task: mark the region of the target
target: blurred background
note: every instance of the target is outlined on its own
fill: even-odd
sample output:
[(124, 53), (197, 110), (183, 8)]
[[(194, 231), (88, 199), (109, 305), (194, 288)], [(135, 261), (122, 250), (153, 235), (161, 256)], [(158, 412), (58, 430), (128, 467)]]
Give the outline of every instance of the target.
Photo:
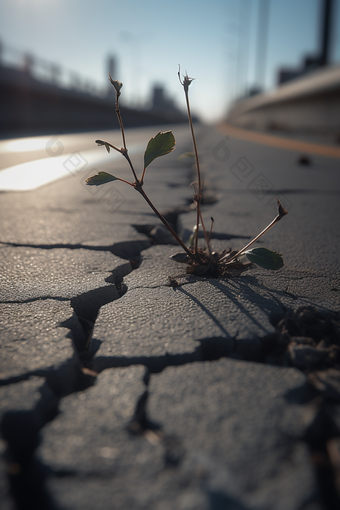
[[(108, 80), (108, 71), (124, 85), (121, 98), (127, 127), (164, 123), (186, 122), (183, 90), (178, 81), (178, 64), (183, 72), (196, 79), (190, 89), (191, 103), (196, 119), (206, 123), (215, 123), (227, 119), (235, 125), (255, 129), (288, 129), (290, 125), (279, 116), (262, 116), (274, 102), (304, 100), (314, 94), (314, 103), (320, 101), (320, 92), (324, 97), (332, 94), (333, 114), (335, 102), (338, 109), (330, 129), (335, 133), (339, 132), (340, 48), (340, 0), (212, 0), (208, 2), (201, 0), (173, 1), (168, 4), (153, 0), (96, 0), (2, 0), (0, 5), (0, 134), (2, 138), (32, 134), (113, 128), (115, 120), (109, 105), (114, 101), (113, 89)], [(296, 92), (296, 83), (302, 83), (302, 92)], [(317, 124), (325, 128), (325, 120)], [(259, 110), (262, 122), (257, 122)], [(304, 123), (310, 127), (310, 120), (306, 119)], [(304, 110), (311, 110), (308, 102)]]

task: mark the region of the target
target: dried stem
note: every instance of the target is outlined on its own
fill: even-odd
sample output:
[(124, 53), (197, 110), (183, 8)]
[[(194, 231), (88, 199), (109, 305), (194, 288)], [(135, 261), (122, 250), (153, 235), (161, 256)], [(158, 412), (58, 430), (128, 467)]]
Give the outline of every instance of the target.
[(125, 158), (128, 162), (134, 176), (136, 184), (137, 183), (139, 183), (139, 181), (134, 169), (134, 168), (130, 159), (128, 155), (127, 149), (125, 153), (125, 151), (122, 153)]
[(214, 218), (212, 216), (211, 219), (211, 225), (209, 234), (208, 238), (209, 240), (209, 244), (210, 242), (210, 241), (212, 233), (213, 226), (214, 222)]
[(202, 215), (200, 210), (200, 218), (204, 233), (210, 257), (212, 257), (212, 255), (210, 247), (210, 239), (211, 231), (209, 235), (210, 236), (208, 236), (204, 225)]
[(158, 217), (169, 231), (175, 239), (181, 246), (187, 254), (192, 260), (197, 261), (197, 257), (190, 251), (179, 237), (166, 220), (162, 215), (157, 209), (146, 194), (142, 187), (141, 183), (136, 183), (135, 188), (143, 197)]
[[(201, 212), (202, 186), (200, 166), (196, 140), (193, 125), (190, 107), (188, 90), (189, 86), (193, 79), (185, 75), (182, 83), (180, 76), (180, 69), (178, 73), (179, 80), (184, 88), (186, 101), (189, 124), (191, 132), (194, 150), (198, 178), (197, 182), (193, 183), (195, 189), (194, 202), (196, 206), (197, 215), (194, 248), (193, 252), (187, 247), (147, 196), (143, 188), (144, 177), (146, 168), (143, 169), (142, 175), (140, 181), (138, 178), (128, 154), (124, 129), (119, 104), (120, 90), (123, 83), (113, 80), (110, 74), (110, 80), (116, 91), (116, 99), (115, 108), (121, 131), (124, 147), (120, 149), (109, 143), (101, 140), (96, 141), (101, 145), (106, 145), (106, 148), (110, 147), (123, 155), (127, 161), (132, 171), (135, 181), (132, 183), (120, 178), (116, 178), (132, 186), (138, 191), (184, 251), (190, 259), (200, 265), (203, 264), (209, 268), (213, 262), (213, 258), (210, 246), (210, 242), (214, 221), (211, 217), (211, 227), (208, 235), (205, 228)], [(234, 263), (238, 257), (244, 253), (249, 247), (259, 239), (283, 217), (287, 212), (282, 206), (278, 199), (278, 215), (270, 222), (268, 226), (264, 229), (251, 241), (234, 255), (229, 253), (221, 257), (218, 262), (219, 266), (223, 268), (225, 266)], [(208, 264), (206, 259), (202, 260), (198, 250), (198, 245), (199, 227), (201, 221), (209, 255)]]
[(116, 102), (115, 109), (119, 123), (122, 135), (124, 150), (127, 151), (125, 135), (123, 123), (120, 111), (119, 103), (120, 91), (116, 91)]
[(146, 169), (146, 166), (143, 170), (142, 175), (140, 180), (140, 184), (143, 185), (144, 181), (144, 177)]
[(116, 98), (115, 109), (119, 124), (122, 135), (123, 144), (123, 148), (119, 150), (123, 155), (128, 162), (133, 174), (134, 178), (136, 182), (139, 182), (135, 171), (131, 161), (128, 155), (128, 150), (127, 150), (125, 134), (123, 123), (120, 110), (119, 103), (120, 91), (121, 83), (119, 88), (116, 87), (115, 83), (110, 74), (109, 73), (110, 80), (111, 82), (114, 86), (116, 90)]
[[(193, 79), (185, 75), (183, 83), (180, 78), (180, 69), (178, 73), (180, 83), (183, 85), (185, 94), (189, 124), (192, 136), (198, 178), (198, 192), (196, 195), (196, 208), (197, 212), (196, 225), (197, 226), (195, 234), (195, 245), (194, 250), (196, 254), (197, 252), (198, 246), (199, 226), (201, 214), (200, 211), (200, 207), (202, 195), (202, 188), (200, 166), (198, 152), (197, 147), (193, 125), (190, 107), (188, 89), (190, 84)], [(210, 252), (209, 245), (208, 247)], [(202, 225), (203, 227), (203, 220)]]
[(106, 142), (109, 146), (120, 152), (125, 158), (129, 164), (135, 179), (135, 183), (130, 183), (120, 178), (118, 179), (132, 186), (139, 192), (159, 218), (175, 239), (182, 247), (187, 254), (191, 259), (195, 261), (199, 261), (198, 257), (189, 250), (169, 224), (162, 215), (157, 209), (146, 194), (143, 189), (143, 180), (145, 172), (145, 167), (144, 169), (140, 181), (137, 176), (131, 161), (129, 157), (127, 148), (126, 143), (125, 133), (120, 110), (119, 104), (120, 90), (123, 84), (119, 82), (112, 79), (111, 75), (109, 75), (109, 78), (116, 91), (116, 98), (115, 109), (119, 123), (122, 135), (124, 148), (119, 149), (110, 144)]
[(241, 255), (254, 243), (261, 237), (281, 219), (287, 212), (282, 206), (279, 200), (277, 200), (278, 204), (278, 209), (279, 211), (277, 216), (270, 222), (268, 226), (264, 229), (251, 241), (234, 255), (230, 259), (230, 254), (226, 254), (225, 256), (220, 259), (219, 263), (229, 264), (233, 262), (237, 257)]
[(116, 179), (129, 185), (133, 187), (135, 187), (135, 183), (132, 183), (121, 178), (117, 177), (116, 178)]
[(107, 145), (111, 147), (113, 149), (117, 151), (122, 154), (123, 152), (124, 151), (120, 148), (118, 148), (110, 143), (104, 140), (96, 140), (95, 143), (97, 143), (99, 145)]
[(210, 245), (210, 240), (213, 221), (208, 237), (204, 224), (200, 207), (202, 195), (202, 186), (199, 159), (196, 141), (190, 108), (188, 92), (188, 88), (192, 80), (186, 75), (182, 84), (184, 87), (188, 116), (192, 137), (198, 177), (198, 190), (195, 189), (195, 195), (194, 199), (197, 211), (197, 223), (195, 235), (195, 243), (194, 252), (190, 251), (162, 215), (157, 209), (146, 194), (143, 188), (143, 183), (145, 172), (145, 167), (140, 180), (138, 179), (132, 163), (129, 157), (127, 148), (124, 128), (119, 105), (120, 90), (122, 86), (121, 83), (112, 79), (111, 75), (109, 75), (110, 80), (116, 91), (116, 98), (115, 109), (121, 130), (124, 147), (120, 149), (109, 143), (99, 140), (100, 144), (104, 144), (121, 153), (128, 162), (134, 176), (135, 182), (131, 183), (123, 179), (117, 178), (133, 187), (138, 191), (165, 226), (174, 238), (183, 249), (191, 260), (200, 264), (201, 262), (198, 252), (198, 241), (199, 225), (201, 221), (209, 253), (211, 260), (212, 256)]

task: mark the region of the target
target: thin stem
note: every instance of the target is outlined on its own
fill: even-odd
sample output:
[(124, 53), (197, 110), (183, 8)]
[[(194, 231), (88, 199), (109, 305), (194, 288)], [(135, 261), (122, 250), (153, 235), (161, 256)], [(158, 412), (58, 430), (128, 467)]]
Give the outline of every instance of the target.
[(200, 167), (198, 153), (196, 141), (195, 136), (192, 119), (189, 101), (188, 90), (185, 90), (185, 95), (186, 99), (189, 122), (189, 123), (191, 130), (194, 148), (196, 163), (197, 167), (198, 179), (199, 190), (201, 193), (201, 180)]
[(198, 177), (198, 181), (197, 208), (197, 215), (196, 224), (197, 226), (195, 238), (195, 252), (197, 252), (198, 242), (199, 227), (200, 217), (200, 205), (202, 193), (201, 177), (199, 160), (197, 147), (191, 114), (190, 107), (188, 91), (188, 85), (186, 86), (184, 85), (185, 96), (186, 100), (188, 116), (192, 137), (194, 149), (196, 164)]
[(210, 247), (209, 238), (208, 236), (204, 225), (202, 215), (200, 210), (200, 216), (201, 222), (203, 229), (207, 245), (207, 246), (209, 253), (210, 257), (212, 257), (212, 255)]
[(198, 241), (199, 227), (200, 209), (199, 204), (199, 200), (197, 200), (196, 211), (197, 212), (196, 223), (195, 241), (195, 245), (194, 250), (196, 253), (198, 249)]
[(116, 177), (116, 179), (121, 181), (133, 187), (134, 187), (136, 186), (132, 183), (121, 178)]
[(131, 161), (128, 155), (128, 150), (127, 150), (125, 134), (123, 123), (120, 111), (119, 103), (119, 99), (120, 93), (118, 90), (116, 93), (116, 102), (115, 109), (119, 123), (122, 135), (123, 142), (124, 148), (120, 150), (120, 151), (129, 163), (131, 169), (136, 182), (139, 182)]
[(128, 151), (126, 150), (125, 152), (125, 149), (122, 153), (124, 157), (125, 157), (129, 164), (135, 179), (136, 183), (140, 182), (139, 181), (133, 166), (131, 161), (128, 155)]
[(121, 153), (122, 153), (122, 150), (109, 143), (110, 142), (105, 142), (105, 143), (115, 150)]
[(264, 229), (251, 241), (244, 247), (228, 260), (230, 256), (230, 254), (226, 254), (225, 256), (221, 258), (219, 262), (223, 262), (227, 264), (232, 263), (233, 259), (234, 260), (244, 252), (254, 243), (261, 237), (280, 220), (287, 212), (282, 206), (280, 202), (278, 200), (278, 205), (279, 211), (278, 215), (272, 220), (268, 226)]
[(96, 142), (97, 144), (102, 146), (103, 145), (108, 145), (115, 150), (121, 153), (121, 154), (123, 153), (122, 149), (120, 149), (116, 147), (110, 143), (106, 141), (102, 140), (96, 140)]
[(115, 108), (121, 131), (122, 135), (124, 150), (127, 151), (126, 143), (125, 134), (123, 123), (120, 111), (119, 102), (119, 100), (120, 92), (116, 92), (116, 106)]
[(143, 171), (140, 181), (141, 185), (143, 185), (144, 181), (144, 177), (146, 169), (146, 166), (143, 170)]
[(187, 254), (192, 260), (197, 261), (197, 259), (195, 255), (190, 251), (179, 237), (166, 220), (162, 215), (156, 208), (144, 191), (140, 184), (135, 186), (135, 188), (143, 197), (158, 217), (169, 231), (175, 239), (181, 246)]
[(214, 218), (212, 216), (211, 218), (211, 225), (209, 234), (208, 238), (210, 243), (210, 241), (212, 233), (213, 226), (214, 222)]

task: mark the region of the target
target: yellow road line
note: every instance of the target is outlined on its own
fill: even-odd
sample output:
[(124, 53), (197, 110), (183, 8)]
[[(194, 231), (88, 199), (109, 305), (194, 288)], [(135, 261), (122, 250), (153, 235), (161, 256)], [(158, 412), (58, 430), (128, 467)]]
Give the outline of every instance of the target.
[(247, 141), (285, 149), (299, 152), (316, 154), (328, 157), (336, 158), (340, 158), (340, 148), (331, 146), (295, 140), (242, 129), (223, 123), (216, 128), (222, 133), (228, 135), (232, 138), (247, 140)]

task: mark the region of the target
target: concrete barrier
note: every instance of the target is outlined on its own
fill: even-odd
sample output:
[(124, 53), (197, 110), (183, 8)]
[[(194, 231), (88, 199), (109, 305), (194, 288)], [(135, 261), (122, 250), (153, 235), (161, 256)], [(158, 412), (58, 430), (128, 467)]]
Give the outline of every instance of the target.
[(314, 72), (283, 85), (271, 92), (259, 95), (236, 103), (230, 110), (227, 117), (227, 122), (240, 127), (257, 130), (282, 130), (312, 132), (318, 133), (323, 132), (340, 134), (340, 66), (335, 66)]

